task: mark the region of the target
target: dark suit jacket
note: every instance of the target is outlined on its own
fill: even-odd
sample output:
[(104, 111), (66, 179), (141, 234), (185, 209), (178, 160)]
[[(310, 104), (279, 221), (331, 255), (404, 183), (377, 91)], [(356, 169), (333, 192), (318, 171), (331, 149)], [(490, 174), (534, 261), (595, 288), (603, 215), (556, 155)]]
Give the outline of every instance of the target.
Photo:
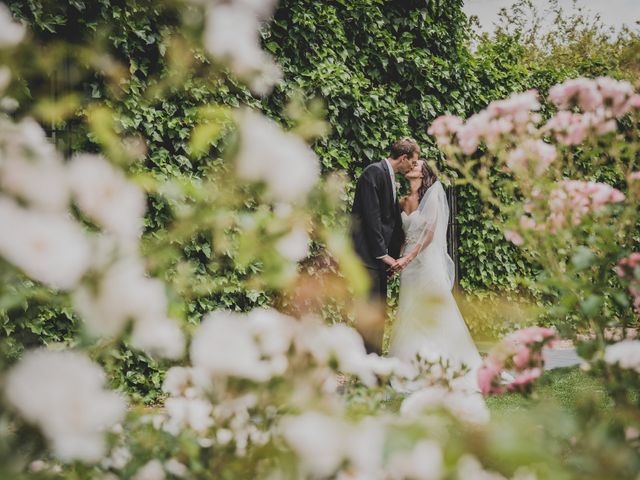
[(388, 166), (384, 160), (366, 167), (357, 182), (352, 211), (352, 227), (351, 231), (355, 250), (368, 268), (384, 269), (386, 265), (377, 258), (388, 254), (397, 259), (404, 239), (400, 209), (398, 201), (393, 199), (393, 191)]

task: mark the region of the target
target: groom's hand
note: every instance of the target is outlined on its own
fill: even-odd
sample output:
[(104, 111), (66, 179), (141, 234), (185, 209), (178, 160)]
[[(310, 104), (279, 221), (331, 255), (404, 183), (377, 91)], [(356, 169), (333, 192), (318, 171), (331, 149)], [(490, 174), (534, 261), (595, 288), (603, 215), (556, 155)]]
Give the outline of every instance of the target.
[(388, 255), (386, 255), (383, 257), (379, 259), (384, 262), (387, 266), (389, 271), (395, 271), (396, 267), (397, 268), (398, 261), (392, 257)]

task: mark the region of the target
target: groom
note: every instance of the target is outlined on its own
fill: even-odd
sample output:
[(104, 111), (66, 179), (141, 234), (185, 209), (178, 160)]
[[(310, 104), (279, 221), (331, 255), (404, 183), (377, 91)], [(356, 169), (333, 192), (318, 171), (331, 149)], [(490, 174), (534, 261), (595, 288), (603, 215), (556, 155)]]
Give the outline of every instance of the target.
[[(413, 139), (404, 138), (394, 142), (390, 149), (389, 157), (366, 167), (357, 182), (352, 212), (352, 237), (355, 250), (365, 266), (371, 280), (370, 299), (379, 304), (383, 311), (386, 307), (387, 285), (388, 274), (399, 270), (400, 266), (397, 260), (404, 238), (401, 216), (395, 179), (396, 174), (405, 174), (416, 165), (420, 152), (419, 146)], [(384, 328), (384, 314), (379, 316), (378, 324), (364, 328), (361, 324), (357, 327), (363, 337), (368, 352), (382, 353), (382, 344)]]

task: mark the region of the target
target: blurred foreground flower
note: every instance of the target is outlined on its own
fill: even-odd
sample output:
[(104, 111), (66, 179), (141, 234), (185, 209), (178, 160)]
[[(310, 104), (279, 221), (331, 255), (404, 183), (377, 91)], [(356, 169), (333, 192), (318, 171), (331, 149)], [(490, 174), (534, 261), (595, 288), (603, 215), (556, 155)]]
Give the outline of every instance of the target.
[(4, 389), (8, 401), (27, 421), (39, 427), (47, 438), (56, 456), (65, 461), (78, 460), (89, 462), (96, 462), (102, 458), (106, 450), (104, 435), (107, 430), (123, 419), (126, 405), (123, 399), (117, 394), (104, 390), (105, 377), (102, 369), (83, 354), (70, 351), (53, 351), (37, 350), (25, 354), (20, 362), (9, 371)]
[(219, 61), (226, 63), (235, 75), (248, 82), (252, 91), (259, 95), (267, 95), (282, 76), (280, 68), (268, 53), (262, 50), (260, 34), (261, 23), (268, 19), (272, 14), (277, 4), (277, 0), (233, 0), (229, 1), (211, 0), (207, 4), (204, 44), (211, 55)]
[(604, 358), (605, 362), (612, 365), (618, 365), (620, 368), (633, 370), (640, 373), (640, 341), (636, 340), (624, 340), (608, 346), (605, 348)]
[(276, 201), (289, 202), (299, 201), (306, 196), (319, 179), (320, 171), (319, 162), (315, 154), (302, 139), (292, 133), (284, 132), (278, 124), (259, 113), (245, 109), (238, 112), (240, 147), (236, 158), (237, 174), (243, 179), (256, 182), (261, 181), (265, 183), (269, 193)]
[[(179, 358), (184, 353), (184, 336), (177, 323), (167, 318), (167, 301), (164, 283), (147, 277), (141, 258), (137, 258), (146, 207), (146, 196), (143, 190), (103, 157), (95, 154), (77, 154), (66, 165), (43, 130), (34, 120), (27, 118), (18, 123), (5, 116), (0, 118), (0, 225), (0, 255), (24, 272), (27, 276), (54, 289), (71, 291), (75, 309), (80, 313), (89, 333), (94, 336), (114, 337), (122, 333), (129, 322), (134, 321), (132, 344), (150, 353), (169, 358)], [(100, 232), (87, 228), (83, 220), (91, 220)]]
[(431, 386), (422, 389), (408, 396), (403, 402), (400, 409), (401, 414), (417, 417), (428, 412), (437, 412), (441, 410), (447, 410), (453, 417), (465, 422), (476, 424), (484, 424), (488, 422), (490, 418), (490, 413), (482, 396), (476, 393), (450, 390), (443, 387), (435, 386)]
[[(478, 384), (483, 395), (499, 395), (509, 391), (529, 392), (531, 383), (541, 375), (544, 369), (543, 349), (552, 347), (558, 339), (557, 333), (552, 329), (540, 327), (530, 327), (514, 332), (509, 335), (489, 353), (482, 366), (478, 371)], [(504, 382), (502, 372), (515, 373), (515, 378)]]
[(640, 272), (639, 268), (640, 264), (640, 252), (634, 252), (619, 261), (615, 270), (619, 277), (628, 282), (628, 290), (633, 299), (633, 305), (637, 315), (640, 316)]
[(91, 251), (87, 236), (79, 224), (65, 216), (57, 214), (25, 209), (12, 201), (0, 196), (0, 223), (2, 227), (0, 234), (0, 254), (32, 278), (56, 289), (70, 289), (77, 285), (90, 266)]
[(13, 46), (21, 42), (25, 34), (26, 30), (24, 26), (13, 19), (10, 11), (4, 3), (0, 3), (0, 48), (3, 48)]

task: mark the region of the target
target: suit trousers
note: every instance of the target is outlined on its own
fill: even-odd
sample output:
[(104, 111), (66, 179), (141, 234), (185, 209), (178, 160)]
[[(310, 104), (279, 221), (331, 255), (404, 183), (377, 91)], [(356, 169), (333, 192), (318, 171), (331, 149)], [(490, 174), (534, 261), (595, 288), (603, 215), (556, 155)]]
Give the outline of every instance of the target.
[(381, 266), (378, 268), (367, 267), (366, 269), (371, 281), (369, 293), (369, 300), (374, 305), (377, 310), (376, 315), (371, 319), (366, 332), (360, 332), (363, 337), (367, 353), (375, 353), (382, 356), (382, 347), (384, 331), (384, 323), (386, 315), (387, 289), (387, 278), (386, 265), (381, 262)]
[(376, 268), (366, 267), (367, 271), (371, 280), (371, 286), (369, 292), (370, 301), (376, 300), (386, 304), (387, 292), (387, 273), (385, 267)]

